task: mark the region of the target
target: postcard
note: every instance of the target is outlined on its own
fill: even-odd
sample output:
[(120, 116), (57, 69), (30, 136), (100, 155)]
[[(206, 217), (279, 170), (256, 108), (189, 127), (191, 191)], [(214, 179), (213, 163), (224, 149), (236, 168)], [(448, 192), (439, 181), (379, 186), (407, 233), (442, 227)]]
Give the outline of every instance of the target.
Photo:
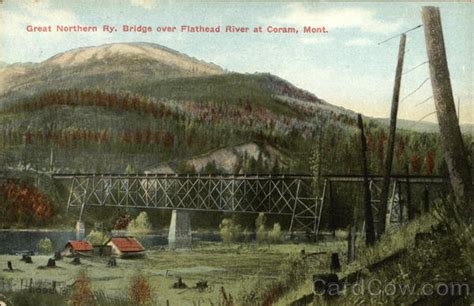
[(234, 1), (106, 0), (101, 2), (54, 0), (0, 0), (0, 306), (179, 305), (469, 305), (474, 303), (473, 182), (473, 51), (474, 7), (472, 2), (400, 2)]

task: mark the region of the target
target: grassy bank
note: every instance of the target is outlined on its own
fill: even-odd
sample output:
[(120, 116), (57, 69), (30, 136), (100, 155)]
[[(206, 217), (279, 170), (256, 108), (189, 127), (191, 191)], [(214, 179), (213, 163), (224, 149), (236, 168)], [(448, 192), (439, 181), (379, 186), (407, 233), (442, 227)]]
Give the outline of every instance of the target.
[[(38, 266), (45, 265), (50, 256), (33, 256), (33, 264), (27, 264), (20, 261), (18, 257), (4, 255), (0, 257), (0, 267), (7, 267), (7, 261), (12, 261), (15, 272), (2, 272), (2, 278), (10, 279), (16, 284), (20, 284), (22, 280), (33, 278), (33, 282), (42, 281), (46, 284), (56, 281), (59, 286), (72, 286), (81, 271), (85, 271), (90, 281), (91, 290), (104, 292), (109, 299), (126, 298), (132, 278), (137, 275), (145, 276), (152, 288), (153, 301), (158, 305), (166, 305), (167, 299), (171, 305), (193, 305), (199, 303), (205, 305), (222, 303), (222, 287), (227, 297), (231, 296), (235, 304), (245, 304), (252, 292), (270, 288), (275, 284), (284, 281), (283, 277), (290, 271), (294, 271), (294, 275), (306, 277), (309, 273), (315, 272), (320, 267), (327, 266), (328, 260), (325, 254), (305, 261), (311, 264), (313, 271), (296, 269), (291, 265), (299, 261), (301, 250), (305, 249), (305, 253), (340, 250), (343, 245), (340, 241), (316, 244), (280, 244), (276, 245), (199, 243), (192, 250), (177, 252), (157, 249), (148, 251), (144, 259), (129, 260), (119, 259), (115, 268), (106, 267), (106, 259), (82, 259), (82, 265), (72, 265), (70, 257), (57, 262), (58, 268), (48, 269), (38, 269)], [(26, 305), (41, 305), (42, 295), (23, 293), (31, 303), (39, 303)], [(208, 281), (209, 288), (201, 291), (192, 288), (201, 280)], [(188, 288), (179, 289), (171, 288), (180, 276)], [(23, 297), (7, 292), (1, 292), (18, 300)], [(60, 305), (69, 298), (56, 296)]]

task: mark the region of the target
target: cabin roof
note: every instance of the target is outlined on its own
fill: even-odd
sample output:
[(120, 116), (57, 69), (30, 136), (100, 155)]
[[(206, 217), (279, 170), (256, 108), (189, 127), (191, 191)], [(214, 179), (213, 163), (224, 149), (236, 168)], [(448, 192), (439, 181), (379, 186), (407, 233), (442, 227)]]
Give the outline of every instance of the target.
[(117, 248), (119, 250), (122, 252), (140, 252), (145, 250), (145, 249), (135, 238), (131, 237), (118, 237), (114, 238), (111, 238), (108, 243), (108, 244), (113, 243)]
[(75, 251), (91, 251), (93, 248), (91, 244), (87, 241), (81, 240), (69, 240), (66, 246), (71, 246), (71, 248)]

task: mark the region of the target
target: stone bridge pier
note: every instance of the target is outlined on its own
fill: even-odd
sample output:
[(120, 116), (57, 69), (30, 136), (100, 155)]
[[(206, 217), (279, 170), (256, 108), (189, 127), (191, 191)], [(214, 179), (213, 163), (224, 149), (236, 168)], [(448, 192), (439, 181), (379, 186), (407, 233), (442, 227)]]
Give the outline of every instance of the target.
[(192, 240), (191, 227), (190, 212), (183, 210), (173, 210), (172, 213), (168, 237), (168, 247), (171, 249), (190, 249), (192, 246)]

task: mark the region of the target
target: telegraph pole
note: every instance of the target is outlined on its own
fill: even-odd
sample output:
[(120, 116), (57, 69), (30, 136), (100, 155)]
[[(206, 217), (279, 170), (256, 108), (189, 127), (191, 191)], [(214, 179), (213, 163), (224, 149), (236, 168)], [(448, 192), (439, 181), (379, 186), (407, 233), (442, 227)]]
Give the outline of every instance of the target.
[(473, 217), (473, 209), (470, 202), (472, 201), (472, 180), (470, 168), (460, 129), (453, 96), (447, 60), (439, 8), (435, 7), (423, 7), (422, 14), (425, 35), (425, 39), (429, 62), (430, 74), (434, 100), (436, 109), (441, 139), (444, 149), (444, 157), (447, 165), (451, 185), (458, 208), (462, 208), (464, 210), (459, 214), (464, 216), (469, 223)]
[(379, 220), (380, 228), (378, 232), (380, 237), (385, 230), (388, 199), (389, 194), (390, 180), (394, 150), (396, 129), (397, 117), (402, 73), (403, 67), (405, 49), (406, 39), (406, 34), (402, 34), (400, 40), (398, 58), (392, 100), (389, 135), (386, 155), (384, 176), (383, 177), (380, 207), (380, 213)]

